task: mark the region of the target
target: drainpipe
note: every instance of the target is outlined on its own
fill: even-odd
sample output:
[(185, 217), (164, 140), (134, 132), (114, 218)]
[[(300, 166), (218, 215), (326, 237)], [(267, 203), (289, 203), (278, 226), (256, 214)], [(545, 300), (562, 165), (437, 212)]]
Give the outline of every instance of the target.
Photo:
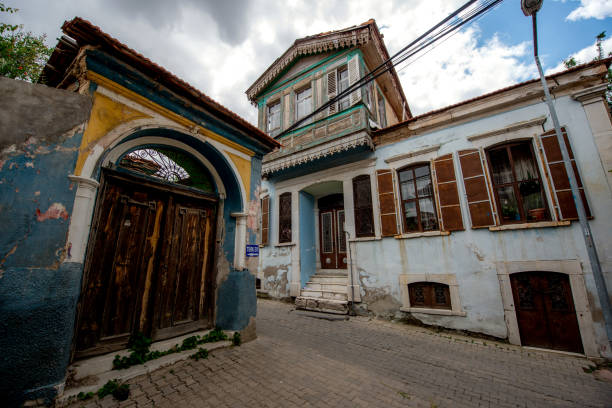
[(354, 308), (354, 299), (355, 295), (354, 292), (353, 269), (353, 259), (351, 249), (350, 233), (349, 233), (346, 228), (346, 224), (345, 222), (344, 229), (345, 233), (347, 236), (347, 244), (349, 252), (350, 266), (350, 273), (349, 271), (350, 276), (351, 292), (351, 297), (349, 310), (349, 314), (354, 315), (355, 315)]
[(546, 100), (554, 125), (558, 143), (559, 144), (570, 185), (585, 243), (603, 315), (606, 332), (608, 338), (609, 352), (612, 352), (612, 309), (596, 248), (578, 187), (577, 181), (560, 127), (559, 121), (549, 91), (546, 80), (540, 62), (538, 54), (536, 12), (540, 9), (543, 0), (522, 0), (521, 4), (523, 11), (526, 16), (532, 15), (533, 29), (534, 56), (544, 91)]

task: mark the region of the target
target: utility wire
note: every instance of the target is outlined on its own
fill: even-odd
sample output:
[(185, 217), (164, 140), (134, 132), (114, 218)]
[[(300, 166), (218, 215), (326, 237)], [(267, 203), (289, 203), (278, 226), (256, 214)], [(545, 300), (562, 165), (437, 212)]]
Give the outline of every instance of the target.
[(303, 123), (326, 109), (333, 104), (366, 85), (377, 78), (437, 41), (460, 28), (474, 19), (481, 16), (503, 1), (504, 0), (485, 0), (475, 8), (468, 11), (466, 15), (460, 16), (460, 14), (474, 4), (479, 0), (471, 0), (466, 3), (395, 54), (343, 91), (339, 93), (308, 115), (300, 119), (284, 131), (275, 137), (277, 139), (297, 128)]

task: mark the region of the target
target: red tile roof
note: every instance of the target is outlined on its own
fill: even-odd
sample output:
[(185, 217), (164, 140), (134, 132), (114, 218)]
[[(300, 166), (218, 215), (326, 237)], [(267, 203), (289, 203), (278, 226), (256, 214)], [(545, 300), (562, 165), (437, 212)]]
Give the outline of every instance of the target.
[[(536, 78), (506, 87), (487, 93), (463, 101), (421, 114), (382, 129), (373, 131), (374, 136), (378, 135), (403, 126), (428, 116), (436, 114), (464, 105), (517, 88), (529, 84), (535, 83), (540, 81), (540, 78)], [(547, 79), (552, 79), (564, 74), (569, 73), (602, 63), (609, 67), (612, 63), (612, 57), (599, 60), (576, 66), (566, 70), (546, 76)]]
[(256, 139), (271, 150), (280, 146), (278, 142), (238, 115), (163, 68), (104, 32), (90, 22), (79, 17), (76, 17), (70, 21), (66, 21), (61, 28), (66, 34), (76, 41), (79, 47), (90, 45), (95, 46), (113, 56), (127, 63), (174, 92), (198, 105), (208, 109), (222, 119)]

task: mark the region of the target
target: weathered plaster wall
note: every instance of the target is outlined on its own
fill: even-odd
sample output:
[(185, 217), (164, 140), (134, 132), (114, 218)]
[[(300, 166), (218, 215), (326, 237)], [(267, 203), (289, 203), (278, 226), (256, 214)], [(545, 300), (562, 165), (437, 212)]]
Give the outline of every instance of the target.
[[(390, 295), (400, 302), (397, 273), (440, 274), (450, 273), (457, 275), (461, 304), (467, 316), (414, 315), (426, 323), (476, 331), (501, 337), (506, 335), (502, 301), (495, 263), (528, 260), (565, 260), (576, 259), (581, 260), (597, 339), (603, 353), (606, 354), (603, 321), (594, 283), (578, 222), (567, 227), (545, 228), (505, 231), (469, 230), (469, 221), (462, 183), (458, 182), (464, 222), (468, 229), (445, 236), (404, 239), (387, 238), (380, 241), (358, 244), (357, 262), (362, 274), (362, 291), (367, 292), (369, 288), (387, 288)], [(572, 138), (572, 145), (595, 218), (590, 222), (608, 287), (612, 282), (612, 221), (607, 215), (612, 213), (612, 200), (605, 173), (600, 160), (593, 160), (598, 154), (585, 113), (580, 103), (566, 96), (555, 100), (560, 119)], [(468, 136), (499, 129), (517, 122), (549, 116), (545, 104), (537, 104), (440, 130), (415, 136), (377, 149), (377, 168), (389, 168), (384, 160), (403, 152), (416, 151), (439, 144), (438, 156), (475, 146), (467, 140)], [(518, 136), (511, 133), (478, 142), (484, 147)], [(543, 129), (536, 129), (528, 136), (534, 136), (553, 127), (548, 117)], [(454, 163), (458, 174), (458, 164)]]
[(69, 92), (0, 77), (0, 224), (3, 232), (0, 236), (0, 348), (4, 351), (0, 361), (0, 372), (5, 373), (0, 384), (0, 395), (5, 396), (4, 403), (10, 406), (32, 397), (52, 397), (56, 391), (54, 387), (62, 382), (68, 362), (74, 319), (74, 312), (79, 290), (82, 264), (65, 261), (71, 251), (65, 241), (76, 189), (67, 176), (73, 172), (83, 132), (91, 107), (90, 97)]
[[(48, 143), (61, 143), (66, 136), (66, 132), (86, 122), (91, 108), (91, 101), (89, 97), (71, 92), (16, 80), (0, 76), (0, 128), (0, 152), (13, 145), (20, 146), (30, 137), (35, 137)], [(24, 114), (28, 120), (24, 122)], [(4, 160), (1, 155), (0, 160)]]
[(292, 247), (288, 246), (280, 247), (274, 245), (278, 242), (278, 221), (276, 212), (277, 210), (276, 193), (274, 184), (265, 179), (262, 183), (262, 188), (270, 198), (270, 216), (269, 245), (260, 248), (260, 264), (259, 277), (261, 280), (262, 289), (268, 292), (269, 296), (281, 299), (287, 299), (290, 295), (290, 288), (289, 284), (292, 271)]
[[(461, 313), (448, 316), (418, 313), (412, 315), (425, 323), (479, 332), (503, 338), (508, 335), (496, 262), (578, 259), (581, 263), (593, 325), (593, 330), (601, 355), (610, 355), (607, 345), (600, 306), (582, 236), (578, 223), (574, 222), (569, 226), (501, 231), (475, 230), (470, 228), (469, 216), (463, 183), (459, 181), (458, 186), (465, 231), (456, 231), (447, 236), (425, 236), (407, 239), (380, 238), (379, 213), (376, 182), (372, 186), (376, 236), (373, 240), (352, 242), (354, 269), (358, 272), (362, 304), (376, 314), (395, 315), (403, 304), (399, 275), (427, 275), (434, 281), (436, 275), (450, 274), (457, 279)], [(552, 128), (547, 107), (542, 102), (455, 125), (406, 137), (402, 141), (378, 147), (375, 153), (375, 169), (397, 168), (421, 162), (463, 149), (489, 146), (519, 137), (534, 137)], [(590, 221), (608, 288), (612, 287), (612, 219), (607, 215), (612, 214), (612, 195), (601, 160), (596, 160), (599, 154), (583, 106), (569, 96), (557, 98), (555, 102), (562, 125), (566, 127), (572, 139), (572, 145), (595, 219)], [(361, 170), (339, 165), (335, 169), (315, 171), (307, 175), (270, 183), (272, 190), (299, 189), (304, 184), (340, 179), (345, 180), (345, 207), (352, 207), (351, 177), (367, 170), (367, 165), (361, 165)], [(469, 136), (495, 131), (520, 122), (530, 121), (537, 118), (546, 118), (544, 124), (514, 132), (503, 133), (471, 142)], [(263, 269), (279, 264), (290, 265), (289, 254), (271, 249), (264, 253)], [(415, 152), (438, 145), (432, 153), (389, 163), (384, 160), (403, 153)], [(354, 233), (354, 221), (347, 210), (347, 231)], [(277, 222), (276, 214), (272, 211), (271, 230), (275, 230)], [(460, 168), (455, 156), (455, 170), (460, 181)], [(550, 191), (547, 196), (550, 207)]]

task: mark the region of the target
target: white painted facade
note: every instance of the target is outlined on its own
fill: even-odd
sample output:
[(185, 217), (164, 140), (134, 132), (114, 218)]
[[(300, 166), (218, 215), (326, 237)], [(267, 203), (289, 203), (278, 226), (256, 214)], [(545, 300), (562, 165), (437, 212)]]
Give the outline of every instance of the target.
[[(515, 272), (532, 271), (560, 272), (569, 277), (584, 353), (591, 357), (611, 357), (596, 289), (582, 235), (578, 222), (561, 220), (554, 208), (555, 198), (538, 136), (554, 128), (538, 82), (531, 81), (526, 83), (422, 116), (374, 134), (375, 149), (366, 159), (280, 180), (272, 176), (262, 183), (264, 195), (271, 198), (269, 244), (261, 248), (259, 271), (263, 289), (278, 298), (298, 296), (304, 284), (300, 269), (300, 224), (299, 191), (307, 192), (316, 199), (331, 193), (343, 193), (346, 219), (345, 229), (350, 234), (349, 269), (353, 284), (347, 286), (347, 297), (361, 309), (376, 314), (400, 316), (408, 314), (426, 324), (476, 332), (506, 339), (513, 344), (521, 344), (509, 277)], [(612, 128), (608, 107), (603, 96), (605, 63), (588, 65), (559, 75), (549, 81), (561, 123), (567, 130), (593, 218), (590, 222), (608, 289), (612, 286)], [(551, 219), (547, 221), (502, 225), (473, 230), (457, 151), (468, 149), (483, 149), (512, 140), (530, 140), (533, 146)], [(390, 169), (395, 175), (396, 209), (400, 208), (397, 190), (397, 170), (415, 163), (425, 163), (447, 154), (453, 154), (464, 231), (434, 231), (382, 237), (376, 170)], [(356, 239), (353, 200), (353, 177), (370, 174), (375, 235)], [(413, 282), (436, 282), (448, 285), (452, 307), (448, 310), (411, 307), (408, 285)], [(292, 193), (292, 243), (278, 244), (278, 197), (285, 192)], [(318, 229), (315, 225), (316, 249), (320, 247)], [(401, 227), (401, 212), (396, 215)], [(317, 251), (317, 269), (321, 268)]]

